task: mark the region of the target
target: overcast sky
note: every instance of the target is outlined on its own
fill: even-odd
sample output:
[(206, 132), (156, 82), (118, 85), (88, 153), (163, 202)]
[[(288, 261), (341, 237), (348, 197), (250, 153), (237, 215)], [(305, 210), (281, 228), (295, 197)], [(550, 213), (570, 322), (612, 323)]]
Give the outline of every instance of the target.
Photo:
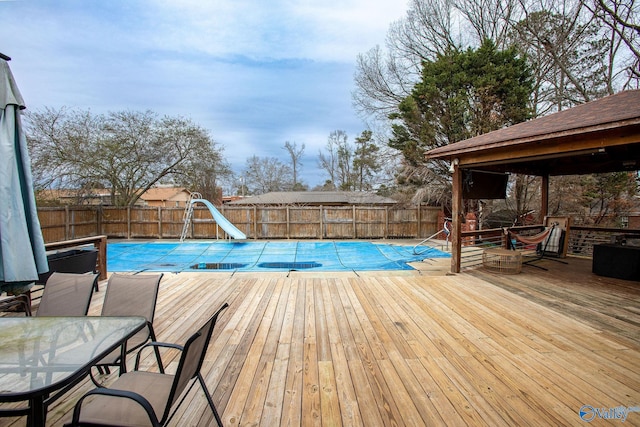
[(318, 151), (324, 147), (331, 130), (345, 130), (351, 143), (366, 127), (353, 110), (351, 97), (356, 57), (378, 44), (383, 45), (390, 24), (405, 16), (407, 0), (38, 0), (0, 0), (0, 52), (11, 57), (10, 65), (28, 109), (70, 107), (88, 109), (95, 113), (127, 110), (140, 111), (151, 110), (162, 115), (181, 115), (208, 129), (214, 140), (224, 147), (225, 156), (235, 171), (240, 172), (249, 156), (288, 158), (283, 147), (286, 140), (306, 145), (301, 178), (312, 187), (324, 181), (324, 176), (317, 166)]

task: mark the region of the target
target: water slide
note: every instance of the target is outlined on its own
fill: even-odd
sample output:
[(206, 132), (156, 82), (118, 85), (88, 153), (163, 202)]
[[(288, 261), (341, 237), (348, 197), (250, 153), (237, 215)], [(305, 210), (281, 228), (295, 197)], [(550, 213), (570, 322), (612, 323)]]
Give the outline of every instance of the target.
[(247, 239), (246, 235), (237, 228), (225, 217), (214, 207), (212, 203), (205, 199), (192, 199), (191, 202), (192, 205), (199, 202), (205, 205), (210, 211), (214, 219), (219, 226), (231, 237), (235, 239)]

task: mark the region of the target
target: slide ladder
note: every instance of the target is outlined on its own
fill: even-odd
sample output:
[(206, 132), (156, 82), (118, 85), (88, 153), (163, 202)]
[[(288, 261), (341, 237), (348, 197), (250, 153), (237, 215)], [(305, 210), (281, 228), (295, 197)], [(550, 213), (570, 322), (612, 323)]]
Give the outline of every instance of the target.
[(205, 199), (202, 199), (201, 193), (192, 193), (190, 199), (185, 207), (185, 210), (183, 216), (183, 228), (180, 239), (180, 243), (185, 239), (189, 231), (189, 228), (193, 220), (193, 206), (197, 203), (202, 203), (207, 207), (212, 215), (214, 220), (218, 226), (224, 230), (230, 238), (239, 239), (247, 239), (246, 235), (236, 227), (215, 208), (212, 203)]
[(186, 203), (185, 210), (183, 214), (183, 227), (180, 238), (180, 242), (183, 242), (187, 235), (189, 231), (189, 227), (190, 227), (193, 216), (193, 201), (196, 199), (201, 199), (202, 197), (200, 193), (191, 193), (190, 200)]

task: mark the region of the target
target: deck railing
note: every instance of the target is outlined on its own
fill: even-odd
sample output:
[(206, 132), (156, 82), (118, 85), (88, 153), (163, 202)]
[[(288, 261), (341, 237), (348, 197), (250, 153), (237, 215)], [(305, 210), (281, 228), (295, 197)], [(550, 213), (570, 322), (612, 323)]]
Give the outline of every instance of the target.
[[(476, 266), (482, 264), (482, 254), (485, 249), (495, 247), (506, 247), (506, 237), (502, 228), (497, 228), (493, 229), (487, 229), (462, 232), (462, 241), (463, 245), (461, 257), (461, 267), (463, 268)], [(520, 227), (511, 227), (519, 232), (527, 233), (531, 230), (536, 230), (540, 228), (539, 226), (524, 226)]]
[[(569, 233), (568, 255), (576, 256), (591, 257), (593, 253), (593, 246), (602, 243), (609, 243), (621, 236), (631, 237), (640, 239), (640, 230), (634, 229), (609, 228), (581, 226), (570, 226)], [(462, 268), (473, 267), (482, 264), (482, 253), (484, 249), (491, 247), (506, 247), (506, 236), (502, 228), (496, 228), (462, 233), (463, 248), (461, 258)], [(544, 229), (542, 225), (509, 227), (513, 230), (524, 235), (537, 233)]]
[(46, 243), (44, 248), (48, 251), (52, 251), (64, 249), (80, 247), (89, 245), (93, 245), (98, 252), (96, 264), (96, 270), (100, 275), (99, 280), (107, 280), (107, 237), (103, 235), (98, 235), (96, 236), (86, 237), (70, 240)]

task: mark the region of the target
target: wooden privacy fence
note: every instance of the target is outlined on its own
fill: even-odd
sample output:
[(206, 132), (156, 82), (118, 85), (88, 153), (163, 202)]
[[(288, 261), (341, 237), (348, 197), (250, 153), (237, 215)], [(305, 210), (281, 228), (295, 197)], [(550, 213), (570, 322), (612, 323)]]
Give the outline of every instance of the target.
[[(391, 238), (426, 238), (442, 228), (441, 208), (421, 205), (413, 208), (401, 208), (366, 206), (321, 206), (235, 207), (223, 206), (219, 210), (234, 225), (252, 239), (368, 239)], [(39, 208), (38, 212), (45, 242), (54, 242), (98, 235), (125, 239), (140, 238), (179, 239), (183, 226), (183, 208), (151, 207), (79, 207)], [(188, 238), (202, 239), (227, 238), (226, 233), (218, 227), (208, 209), (196, 207)]]

